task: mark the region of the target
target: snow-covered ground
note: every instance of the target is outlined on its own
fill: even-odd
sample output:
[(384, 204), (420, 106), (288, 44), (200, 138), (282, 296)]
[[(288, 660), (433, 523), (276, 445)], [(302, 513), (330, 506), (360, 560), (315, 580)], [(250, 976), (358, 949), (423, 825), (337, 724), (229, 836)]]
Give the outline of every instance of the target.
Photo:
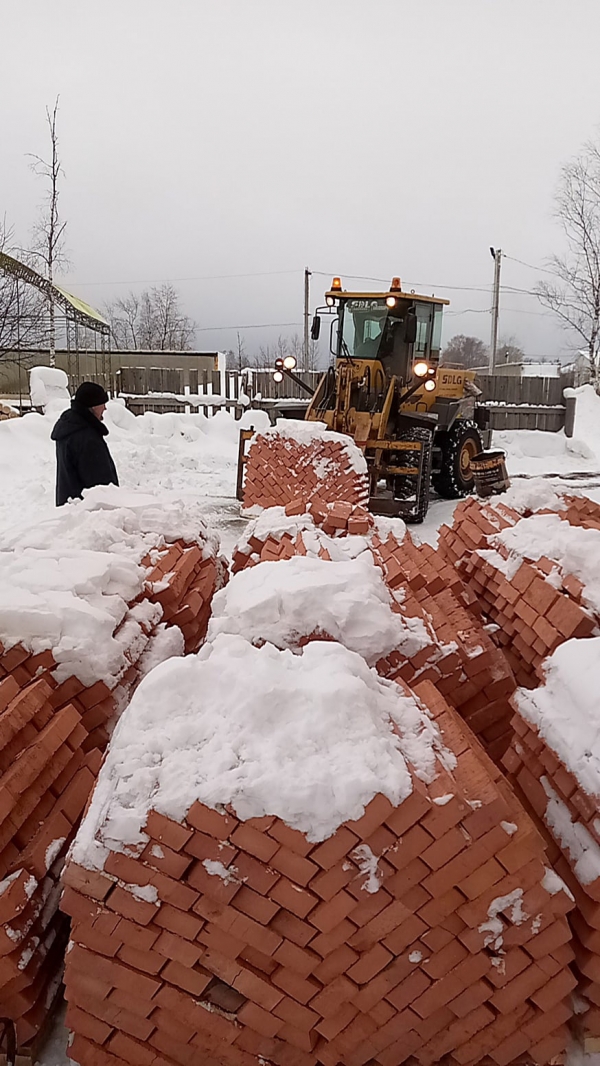
[[(222, 549), (227, 555), (245, 527), (235, 495), (239, 427), (267, 428), (268, 420), (263, 412), (248, 411), (240, 423), (223, 411), (208, 419), (201, 415), (149, 414), (136, 418), (115, 400), (109, 404), (105, 418), (110, 434), (107, 440), (117, 466), (122, 486), (130, 490), (145, 490), (164, 498), (189, 500), (221, 537)], [(23, 418), (0, 422), (0, 549), (14, 543), (19, 532), (56, 515), (54, 503), (55, 462), (50, 433), (61, 407), (44, 415), (30, 414)], [(567, 440), (563, 434), (522, 431), (496, 433), (494, 445), (506, 451), (509, 474), (517, 484), (521, 478), (544, 476), (564, 487), (571, 485), (600, 501), (600, 400), (588, 386), (578, 391), (578, 413), (573, 440)], [(433, 498), (425, 524), (410, 531), (419, 539), (435, 543), (440, 524), (451, 521), (455, 502)], [(67, 1066), (66, 1035), (59, 1017), (39, 1066)]]
[[(266, 428), (269, 420), (263, 411), (247, 411), (239, 423), (223, 410), (208, 419), (201, 414), (185, 415), (148, 413), (136, 418), (119, 401), (111, 401), (104, 418), (110, 434), (107, 440), (117, 466), (121, 485), (126, 488), (194, 498), (200, 500), (205, 519), (216, 528), (222, 540), (223, 549), (227, 554), (244, 527), (235, 493), (239, 428)], [(9, 528), (26, 528), (54, 514), (55, 457), (50, 432), (61, 408), (44, 415), (34, 414), (0, 423), (0, 535)], [(600, 400), (588, 385), (578, 392), (578, 411), (574, 437), (569, 441), (562, 432), (508, 431), (495, 433), (494, 446), (506, 450), (509, 475), (515, 478), (554, 475), (562, 484), (572, 484), (600, 498)], [(433, 498), (425, 524), (413, 528), (420, 538), (434, 543), (439, 525), (452, 519), (455, 502)]]

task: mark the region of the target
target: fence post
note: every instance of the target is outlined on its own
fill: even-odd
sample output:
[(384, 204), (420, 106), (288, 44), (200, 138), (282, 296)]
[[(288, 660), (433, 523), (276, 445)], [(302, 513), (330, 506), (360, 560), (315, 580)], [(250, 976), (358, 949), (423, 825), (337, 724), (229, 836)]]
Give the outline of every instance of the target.
[(572, 438), (574, 431), (576, 408), (576, 403), (577, 401), (575, 396), (569, 396), (565, 398), (565, 421), (564, 430), (566, 438)]

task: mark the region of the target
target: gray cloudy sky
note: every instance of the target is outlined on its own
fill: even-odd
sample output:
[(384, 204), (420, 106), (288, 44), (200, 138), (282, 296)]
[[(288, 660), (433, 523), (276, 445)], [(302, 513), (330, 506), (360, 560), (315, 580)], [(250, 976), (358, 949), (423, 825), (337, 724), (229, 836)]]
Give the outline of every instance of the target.
[[(311, 305), (319, 304), (332, 272), (388, 279), (399, 273), (405, 285), (451, 298), (444, 337), (465, 331), (489, 340), (489, 291), (493, 272), (489, 244), (535, 266), (560, 247), (561, 235), (550, 214), (559, 169), (597, 129), (600, 121), (599, 0), (222, 0), (3, 0), (0, 209), (26, 244), (42, 193), (41, 183), (29, 171), (25, 153), (49, 151), (44, 109), (60, 93), (59, 136), (65, 175), (60, 206), (68, 223), (69, 287), (93, 304), (161, 280), (174, 281), (186, 311), (198, 322), (198, 348), (227, 348), (235, 344), (235, 329), (211, 330), (205, 327), (242, 327), (248, 350), (301, 328), (304, 266), (314, 270)], [(533, 297), (503, 294), (500, 334), (513, 334), (531, 356), (554, 356), (566, 350), (566, 337)], [(541, 275), (506, 259), (502, 281), (527, 290)], [(263, 276), (207, 279), (208, 275), (257, 274)], [(267, 330), (245, 328), (260, 323), (286, 324)]]

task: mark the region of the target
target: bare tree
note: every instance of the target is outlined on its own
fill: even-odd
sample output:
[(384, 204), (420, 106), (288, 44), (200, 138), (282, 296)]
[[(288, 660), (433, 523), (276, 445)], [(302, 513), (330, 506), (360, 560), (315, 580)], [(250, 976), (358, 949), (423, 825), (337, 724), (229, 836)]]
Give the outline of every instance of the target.
[[(46, 340), (45, 317), (46, 304), (43, 296), (36, 290), (11, 274), (7, 273), (0, 275), (0, 358), (5, 362), (19, 361), (21, 351), (42, 346)], [(0, 222), (0, 252), (14, 254), (12, 230), (3, 218)], [(21, 253), (19, 258), (26, 263), (32, 258)]]
[[(59, 100), (57, 95), (52, 113), (46, 107), (46, 115), (51, 139), (51, 154), (49, 162), (38, 155), (31, 154), (33, 171), (48, 182), (48, 191), (45, 205), (40, 218), (34, 229), (34, 241), (32, 251), (42, 260), (45, 275), (51, 286), (54, 282), (55, 267), (65, 262), (64, 249), (64, 236), (67, 223), (60, 220), (58, 207), (59, 194), (58, 183), (61, 172), (64, 176), (58, 152), (57, 119)], [(51, 295), (48, 298), (50, 366), (55, 366), (56, 339), (54, 302)]]
[(509, 363), (513, 364), (518, 363), (523, 363), (526, 357), (524, 351), (518, 344), (514, 336), (508, 336), (500, 339), (497, 349), (496, 358), (496, 364), (499, 365)]
[(195, 331), (194, 321), (180, 311), (178, 294), (172, 285), (164, 284), (144, 291), (139, 297), (133, 293), (113, 301), (105, 306), (105, 313), (111, 325), (111, 331), (114, 344), (117, 349), (187, 351), (191, 349)]
[(555, 215), (561, 226), (566, 239), (567, 251), (563, 256), (553, 255), (549, 262), (551, 272), (557, 276), (557, 282), (540, 282), (535, 289), (540, 301), (558, 316), (564, 327), (574, 332), (585, 347), (590, 366), (591, 379), (598, 392), (600, 381), (600, 145), (588, 141), (577, 158), (563, 166), (555, 202)]
[(488, 359), (488, 351), (483, 341), (478, 338), (460, 334), (453, 336), (442, 352), (441, 359), (442, 364), (447, 365), (453, 363), (466, 368), (476, 368), (487, 367)]

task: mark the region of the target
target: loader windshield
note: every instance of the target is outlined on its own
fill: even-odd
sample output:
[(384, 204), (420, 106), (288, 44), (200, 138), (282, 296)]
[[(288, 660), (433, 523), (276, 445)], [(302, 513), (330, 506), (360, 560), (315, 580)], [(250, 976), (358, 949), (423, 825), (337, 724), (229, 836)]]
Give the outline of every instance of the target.
[(392, 309), (388, 308), (384, 299), (352, 299), (345, 302), (342, 307), (341, 356), (349, 355), (354, 358), (367, 359), (381, 359), (391, 348), (393, 327), (402, 320), (405, 309), (402, 305)]

